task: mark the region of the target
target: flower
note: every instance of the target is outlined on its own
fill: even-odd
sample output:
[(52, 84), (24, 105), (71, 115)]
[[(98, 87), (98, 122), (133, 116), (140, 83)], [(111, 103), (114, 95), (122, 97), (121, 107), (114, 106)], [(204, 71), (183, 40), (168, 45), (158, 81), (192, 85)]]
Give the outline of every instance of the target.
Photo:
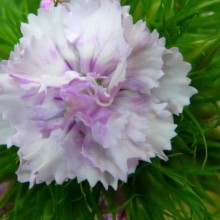
[(47, 10), (51, 9), (49, 8), (52, 7), (54, 4), (54, 0), (42, 0), (40, 4), (40, 7), (45, 9)]
[(4, 125), (1, 129), (1, 143), (19, 146), (20, 165), (17, 172), (19, 182), (30, 182), (30, 186), (44, 182), (48, 184), (55, 180), (59, 185), (69, 179), (77, 178), (78, 182), (87, 179), (92, 187), (100, 180), (106, 189), (110, 186), (116, 189), (118, 180), (126, 182), (129, 174), (134, 172), (140, 160), (150, 162), (151, 158), (157, 156), (165, 160), (168, 159), (162, 151), (171, 149), (171, 140), (176, 134), (172, 114), (179, 114), (185, 105), (189, 104), (189, 98), (196, 93), (195, 89), (189, 86), (190, 80), (186, 76), (190, 69), (190, 64), (184, 62), (182, 57), (177, 48), (165, 49), (165, 39), (160, 39), (157, 31), (150, 32), (142, 20), (133, 25), (132, 18), (129, 14), (129, 7), (121, 7), (117, 0), (74, 0), (69, 3), (61, 4), (48, 10), (38, 9), (38, 15), (29, 14), (28, 19), (28, 24), (22, 24), (21, 29), (23, 36), (15, 47), (8, 60), (0, 63), (0, 110)]
[[(55, 2), (54, 0), (41, 0), (40, 7), (45, 9), (48, 10), (53, 6), (54, 6)], [(61, 3), (65, 1), (63, 0), (59, 0), (60, 3), (61, 1)]]
[[(110, 208), (107, 200), (104, 194), (102, 193), (100, 193), (99, 201), (99, 205), (103, 213), (102, 215), (102, 219), (105, 220), (114, 220), (112, 219), (121, 220), (127, 220), (127, 215), (125, 209), (117, 210), (118, 211), (114, 215), (110, 213), (108, 213), (108, 210), (110, 210)], [(122, 203), (124, 195), (124, 193), (119, 189), (117, 192), (116, 197), (114, 201), (115, 205), (117, 205), (117, 207), (119, 207), (124, 203)]]
[(0, 183), (0, 198), (1, 200), (3, 196), (9, 187), (9, 183), (7, 182), (4, 182)]
[(117, 212), (115, 219), (112, 214), (104, 214), (103, 216), (103, 220), (114, 220), (112, 219), (121, 220), (127, 220), (127, 218), (125, 212), (124, 210), (123, 212), (119, 214)]

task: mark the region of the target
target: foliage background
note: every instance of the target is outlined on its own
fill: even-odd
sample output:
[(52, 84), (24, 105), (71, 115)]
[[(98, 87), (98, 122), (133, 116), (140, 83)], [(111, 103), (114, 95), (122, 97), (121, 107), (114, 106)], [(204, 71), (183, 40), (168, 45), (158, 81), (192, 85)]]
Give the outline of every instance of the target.
[[(28, 184), (21, 184), (17, 182), (15, 172), (19, 163), (16, 153), (16, 146), (8, 149), (4, 146), (0, 146), (0, 219), (7, 220), (22, 220), (26, 219), (37, 220), (82, 220), (103, 219), (103, 213), (112, 213), (113, 219), (116, 219), (116, 213), (122, 210), (126, 213), (127, 219), (136, 220), (148, 219), (153, 220), (173, 219), (182, 220), (206, 220), (211, 219), (216, 220), (220, 219), (220, 180), (219, 176), (220, 168), (220, 88), (220, 0), (122, 0), (122, 5), (130, 5), (134, 21), (144, 19), (151, 30), (156, 28), (162, 36), (166, 37), (167, 47), (178, 46), (185, 59), (192, 64), (192, 70), (188, 76), (192, 79), (192, 85), (200, 91), (191, 99), (191, 105), (185, 108), (183, 114), (174, 118), (178, 126), (177, 131), (178, 135), (172, 141), (173, 150), (167, 153), (170, 160), (165, 163), (157, 158), (153, 159), (151, 164), (142, 162), (137, 169), (136, 173), (130, 176), (127, 184), (121, 184), (117, 192), (112, 189), (105, 191), (101, 184), (97, 184), (92, 190), (86, 181), (78, 185), (74, 179), (60, 186), (54, 183), (48, 186), (44, 184), (38, 185), (30, 190)], [(7, 59), (11, 51), (21, 36), (20, 29), (20, 22), (25, 22), (29, 13), (36, 13), (39, 6), (39, 0), (32, 1), (28, 0), (0, 0), (0, 59)], [(100, 196), (104, 196), (110, 206), (104, 210), (100, 204)], [(5, 182), (8, 189), (2, 191)]]

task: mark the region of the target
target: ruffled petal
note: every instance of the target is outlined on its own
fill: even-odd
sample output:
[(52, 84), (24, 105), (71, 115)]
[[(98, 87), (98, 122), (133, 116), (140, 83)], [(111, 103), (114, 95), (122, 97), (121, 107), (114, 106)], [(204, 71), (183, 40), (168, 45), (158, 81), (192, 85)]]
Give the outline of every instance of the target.
[(100, 2), (96, 1), (73, 1), (72, 4), (71, 12), (66, 20), (66, 31), (65, 29), (66, 36), (70, 43), (77, 48), (80, 61), (80, 69), (82, 73), (91, 73), (98, 74), (101, 76), (107, 76), (111, 75), (110, 79), (120, 75), (120, 80), (114, 81), (114, 85), (116, 86), (118, 82), (124, 80), (125, 76), (125, 72), (121, 71), (118, 74), (117, 67), (126, 58), (128, 51), (128, 46), (124, 38), (121, 23), (121, 7), (117, 1), (109, 1), (101, 0)]
[[(56, 7), (52, 7), (49, 12), (39, 8), (37, 16), (32, 14), (28, 15), (28, 24), (22, 23), (21, 30), (24, 36), (20, 39), (20, 43), (24, 49), (28, 43), (29, 44), (31, 37), (37, 38), (41, 38), (46, 37), (52, 41), (57, 51), (63, 59), (68, 67), (72, 70), (79, 71), (79, 59), (78, 52), (75, 47), (75, 46), (70, 44), (67, 39), (65, 35), (65, 28), (64, 21), (68, 14), (67, 8), (60, 5)], [(39, 49), (47, 49), (47, 44), (45, 42)], [(56, 27), (56, 31), (54, 31), (54, 27)]]
[(184, 106), (190, 104), (190, 97), (198, 92), (197, 90), (189, 85), (191, 81), (187, 76), (187, 73), (192, 69), (189, 63), (183, 61), (183, 56), (179, 53), (178, 48), (171, 48), (170, 50), (166, 49), (163, 56), (163, 71), (165, 74), (160, 80), (160, 87), (152, 89), (152, 95), (158, 98), (163, 102), (167, 102), (168, 104), (167, 109), (173, 113), (177, 115), (182, 112)]
[[(11, 76), (16, 77), (20, 79), (24, 79), (29, 81), (36, 82), (40, 80), (44, 80), (48, 75), (52, 78), (54, 76), (58, 76), (62, 75), (64, 79), (65, 77), (63, 73), (70, 70), (68, 66), (65, 62), (57, 49), (55, 44), (51, 40), (44, 36), (39, 39), (32, 37), (30, 40), (30, 44), (26, 46), (22, 53), (22, 57), (13, 61), (9, 61), (7, 66), (2, 67), (3, 71), (11, 73)], [(50, 85), (49, 86), (54, 84), (49, 81), (46, 82)], [(46, 43), (47, 47), (43, 47)]]
[(128, 13), (128, 8), (124, 6), (123, 17), (123, 27), (125, 31), (124, 33), (126, 40), (131, 48), (129, 56), (127, 62), (127, 71), (126, 75), (127, 81), (123, 84), (123, 88), (125, 88), (134, 91), (138, 91), (146, 94), (150, 94), (150, 90), (155, 87), (159, 87), (158, 79), (160, 79), (162, 75), (165, 75), (161, 69), (163, 64), (162, 55), (163, 57), (164, 47), (160, 45), (158, 41), (159, 37), (158, 33), (155, 31), (151, 33), (149, 31), (146, 27), (146, 25), (143, 21), (139, 21), (135, 24), (133, 24), (132, 17)]
[[(122, 96), (117, 98), (113, 104), (114, 112), (109, 118), (106, 124), (97, 123), (91, 128), (93, 133), (86, 132), (86, 139), (83, 145), (83, 155), (90, 160), (93, 165), (102, 171), (108, 171), (115, 178), (125, 181), (130, 170), (134, 170), (137, 164), (136, 161), (139, 160), (150, 161), (151, 157), (159, 156), (163, 159), (167, 159), (162, 150), (170, 150), (171, 148), (170, 140), (176, 135), (175, 130), (176, 127), (173, 123), (172, 116), (165, 108), (166, 105), (162, 104), (157, 104), (149, 98), (135, 94), (127, 96), (125, 92)], [(134, 167), (132, 167), (132, 160), (134, 163)], [(158, 137), (158, 130), (160, 135)], [(138, 106), (137, 108), (133, 106)]]
[(9, 121), (4, 120), (3, 121), (1, 117), (0, 118), (0, 145), (5, 145), (6, 143), (7, 147), (11, 147), (13, 145), (12, 141), (12, 137), (15, 133), (15, 130), (10, 126)]
[[(20, 160), (20, 165), (17, 173), (19, 182), (25, 182), (30, 181), (30, 188), (36, 183), (41, 183), (45, 181), (48, 184), (55, 179), (57, 183), (61, 184), (67, 177), (66, 162), (64, 156), (64, 150), (61, 145), (63, 136), (63, 131), (58, 130), (53, 133), (49, 139), (37, 139), (33, 142), (29, 144), (29, 141), (25, 141), (26, 143), (19, 149), (18, 153)], [(40, 136), (30, 132), (30, 136), (31, 135), (38, 137)], [(56, 162), (59, 161), (59, 163)]]
[(1, 74), (0, 77), (1, 77), (0, 84), (0, 110), (2, 114), (2, 116), (4, 120), (8, 120), (12, 126), (16, 126), (18, 124), (22, 122), (27, 118), (29, 114), (26, 108), (26, 103), (21, 98), (25, 93), (21, 88), (18, 82), (11, 77), (7, 74)]

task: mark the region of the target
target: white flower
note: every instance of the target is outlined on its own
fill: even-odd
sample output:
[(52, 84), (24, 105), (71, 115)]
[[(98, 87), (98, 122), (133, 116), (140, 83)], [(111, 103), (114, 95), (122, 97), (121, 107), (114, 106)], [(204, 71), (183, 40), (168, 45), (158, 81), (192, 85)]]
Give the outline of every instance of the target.
[(143, 21), (133, 24), (128, 7), (121, 7), (117, 0), (74, 0), (69, 3), (61, 4), (48, 10), (39, 9), (37, 16), (32, 14), (28, 16), (28, 24), (22, 24), (21, 30), (23, 35), (19, 43), (11, 54), (10, 59), (1, 63), (0, 72), (0, 84), (1, 88), (0, 99), (0, 111), (4, 119), (0, 142), (18, 146), (19, 150), (20, 165), (17, 173), (19, 181), (24, 182), (29, 181), (31, 186), (36, 183), (49, 183), (54, 180), (59, 184), (69, 179), (77, 178), (78, 182), (87, 179), (92, 187), (100, 180), (105, 187), (111, 186), (116, 189), (118, 180), (126, 182), (129, 174), (135, 171), (139, 160), (148, 161), (153, 157), (158, 156), (163, 159), (168, 159), (162, 151), (171, 149), (170, 141), (175, 135), (176, 126), (173, 122), (172, 114), (179, 114), (183, 109), (184, 105), (189, 104), (189, 98), (196, 93), (195, 89), (189, 86), (190, 81), (186, 76), (190, 69), (190, 65), (184, 61), (177, 48), (166, 49), (164, 45), (164, 39), (160, 39), (156, 31), (150, 32)]

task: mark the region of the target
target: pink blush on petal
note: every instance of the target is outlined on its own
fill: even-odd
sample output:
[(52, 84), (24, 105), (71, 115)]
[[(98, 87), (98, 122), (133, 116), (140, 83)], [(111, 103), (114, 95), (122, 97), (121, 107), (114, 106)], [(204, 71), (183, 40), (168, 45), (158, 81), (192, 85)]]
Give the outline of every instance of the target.
[(54, 5), (54, 1), (52, 0), (42, 0), (40, 4), (40, 7), (45, 9), (47, 10), (51, 9), (49, 8)]

